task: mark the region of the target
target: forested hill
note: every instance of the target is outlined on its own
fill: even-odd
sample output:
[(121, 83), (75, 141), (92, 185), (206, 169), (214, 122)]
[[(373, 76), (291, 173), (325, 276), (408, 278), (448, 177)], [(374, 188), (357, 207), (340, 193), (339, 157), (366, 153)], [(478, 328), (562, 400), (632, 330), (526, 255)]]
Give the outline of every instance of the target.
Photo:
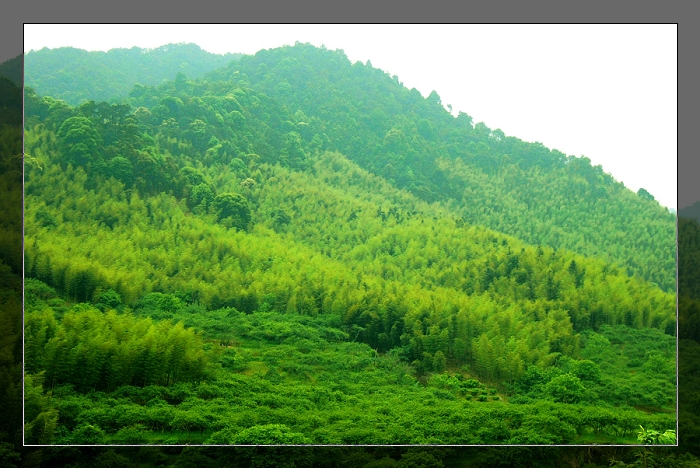
[(89, 103), (76, 108), (27, 95), (25, 248), (26, 275), (54, 286), (59, 294), (71, 301), (96, 301), (111, 288), (120, 304), (154, 304), (172, 313), (187, 304), (198, 304), (214, 310), (229, 306), (246, 313), (274, 311), (313, 316), (335, 316), (349, 336), (383, 352), (396, 348), (420, 372), (445, 367), (439, 362), (470, 363), (474, 372), (489, 380), (515, 382), (530, 365), (547, 367), (560, 356), (578, 356), (580, 333), (613, 324), (675, 333), (673, 296), (598, 259), (584, 257), (566, 250), (533, 245), (457, 218), (449, 203), (427, 202), (366, 171), (340, 153), (324, 150), (321, 136), (306, 142), (295, 129), (303, 119), (264, 95), (230, 82), (213, 84), (225, 97), (205, 93), (209, 85), (176, 80), (157, 92), (164, 94), (150, 109), (141, 106), (132, 115), (127, 106)]
[[(605, 257), (623, 256), (647, 277), (674, 278), (657, 250), (674, 245), (673, 217), (655, 202), (633, 194), (580, 159), (566, 157), (515, 139), (500, 138), (514, 150), (511, 160), (486, 145), (495, 133), (448, 114), (434, 96), (425, 100), (379, 71), (361, 64), (351, 65), (343, 54), (300, 44), (247, 57), (194, 82), (182, 74), (158, 87), (135, 86), (128, 104), (86, 103), (78, 107), (26, 93), (27, 206), (27, 272), (75, 300), (88, 300), (101, 288), (114, 288), (129, 304), (152, 292), (188, 291), (209, 307), (233, 306), (249, 313), (261, 307), (305, 313), (338, 313), (358, 329), (357, 336), (383, 350), (405, 344), (400, 335), (436, 338), (464, 320), (466, 344), (486, 329), (476, 323), (501, 317), (511, 323), (540, 322), (543, 310), (552, 313), (551, 346), (567, 354), (577, 347), (571, 334), (606, 323), (674, 330), (672, 302), (653, 285), (607, 263)], [(490, 338), (496, 343), (530, 331), (505, 325)], [(545, 362), (548, 352), (532, 350), (529, 360)], [(419, 358), (422, 345), (414, 344), (412, 353)], [(382, 173), (393, 164), (395, 178)], [(447, 143), (460, 150), (451, 155)]]
[[(213, 136), (228, 160), (239, 154), (258, 154), (264, 162), (296, 163), (285, 154), (291, 137), (304, 153), (335, 149), (370, 172), (428, 202), (440, 200), (449, 205), (455, 217), (520, 238), (528, 243), (568, 249), (615, 263), (629, 273), (656, 283), (665, 291), (675, 291), (675, 218), (643, 189), (635, 194), (584, 157), (570, 157), (537, 143), (527, 143), (477, 123), (464, 113), (455, 118), (447, 112), (434, 92), (425, 100), (416, 89), (410, 90), (381, 70), (359, 63), (352, 64), (342, 52), (299, 44), (247, 55), (209, 74), (204, 80), (190, 81), (194, 69), (203, 71), (224, 60), (192, 45), (166, 46), (148, 52), (138, 49), (93, 53), (72, 49), (46, 50), (27, 54), (28, 84), (39, 93), (74, 101), (86, 96), (97, 99), (97, 86), (107, 92), (119, 88), (122, 95), (129, 91), (132, 109), (141, 108), (141, 122), (169, 126), (171, 132), (179, 129), (208, 163), (208, 145)], [(171, 77), (181, 71), (183, 61), (189, 62), (189, 71), (157, 87), (140, 85), (128, 89), (138, 76)], [(100, 74), (97, 80), (80, 75), (78, 63)], [(69, 56), (75, 64), (53, 73), (57, 63), (66, 63)], [(64, 74), (65, 80), (56, 80), (56, 75)], [(122, 79), (127, 72), (135, 78)]]
[[(586, 161), (567, 157), (472, 125), (468, 116), (450, 117), (433, 94), (428, 100), (372, 67), (349, 63), (343, 54), (299, 44), (245, 58), (196, 81), (181, 73), (156, 87), (137, 84), (123, 102), (87, 102), (76, 106), (29, 90), (25, 94), (25, 165), (26, 393), (32, 396), (25, 416), (27, 441), (68, 443), (147, 440), (160, 443), (174, 438), (192, 443), (530, 443), (627, 442), (640, 425), (665, 430), (673, 425), (675, 296), (647, 280), (655, 277), (667, 290), (674, 274), (664, 255), (673, 257), (674, 219), (650, 198), (631, 193)], [(641, 275), (634, 276), (610, 262), (611, 258)], [(100, 391), (93, 405), (82, 397)]]
[[(675, 218), (644, 190), (635, 194), (585, 158), (570, 157), (537, 143), (527, 143), (477, 123), (464, 113), (455, 118), (446, 111), (435, 92), (425, 100), (417, 90), (405, 88), (398, 79), (368, 65), (350, 62), (343, 53), (299, 44), (295, 46), (262, 51), (209, 74), (204, 81), (191, 82), (181, 77), (159, 88), (137, 87), (131, 93), (131, 106), (152, 109), (152, 123), (172, 122), (185, 131), (198, 119), (197, 136), (190, 139), (203, 154), (211, 137), (217, 137), (230, 158), (239, 153), (257, 153), (267, 162), (276, 162), (289, 138), (297, 139), (303, 151), (336, 150), (374, 174), (428, 202), (440, 200), (448, 204), (455, 215), (465, 221), (518, 237), (529, 243), (568, 249), (616, 263), (628, 272), (654, 282), (667, 291), (675, 290)], [(230, 127), (240, 126), (247, 139), (229, 139)]]
[(25, 77), (25, 83), (39, 94), (53, 96), (74, 105), (90, 100), (105, 101), (127, 97), (135, 84), (156, 85), (167, 79), (172, 79), (179, 71), (193, 78), (201, 77), (207, 72), (226, 65), (230, 62), (239, 58), (241, 54), (230, 54), (220, 55), (207, 52), (194, 44), (170, 44), (154, 49), (144, 49), (136, 47), (129, 49), (113, 49), (107, 52), (96, 51), (90, 52), (84, 50), (67, 47), (52, 49), (45, 48), (38, 51), (29, 51), (25, 57), (25, 68), (28, 72)]

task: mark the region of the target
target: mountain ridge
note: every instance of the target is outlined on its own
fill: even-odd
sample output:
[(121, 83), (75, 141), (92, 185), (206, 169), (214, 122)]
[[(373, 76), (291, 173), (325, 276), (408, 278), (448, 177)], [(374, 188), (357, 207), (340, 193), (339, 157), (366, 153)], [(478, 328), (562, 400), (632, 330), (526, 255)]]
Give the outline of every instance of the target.
[[(113, 49), (107, 52), (97, 51), (91, 52), (71, 47), (52, 49), (45, 48), (37, 51), (30, 51), (25, 56), (25, 69), (29, 71), (24, 78), (25, 83), (39, 93), (53, 96), (74, 105), (90, 100), (105, 101), (126, 98), (135, 84), (155, 85), (166, 79), (171, 79), (179, 72), (187, 74), (194, 78), (239, 58), (242, 54), (214, 54), (205, 51), (195, 44), (169, 44), (153, 49), (143, 49), (138, 47)], [(106, 83), (110, 84), (105, 88), (101, 87)]]

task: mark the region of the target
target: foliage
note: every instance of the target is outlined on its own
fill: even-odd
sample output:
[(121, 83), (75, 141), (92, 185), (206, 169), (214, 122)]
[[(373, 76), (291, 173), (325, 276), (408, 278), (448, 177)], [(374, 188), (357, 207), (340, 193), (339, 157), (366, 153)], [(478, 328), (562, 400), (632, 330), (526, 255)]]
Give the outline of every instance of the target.
[(210, 440), (211, 443), (220, 444), (249, 445), (287, 445), (292, 444), (296, 445), (310, 443), (309, 439), (303, 436), (303, 434), (291, 432), (289, 428), (282, 424), (270, 424), (266, 425), (254, 426), (236, 433), (232, 432), (230, 429), (214, 434)]
[[(597, 375), (589, 360), (565, 362), (561, 371), (539, 388), (550, 389), (552, 381), (565, 388), (548, 401), (544, 398), (518, 403), (504, 403), (515, 396), (460, 371), (430, 374), (425, 387), (416, 380), (413, 370), (394, 352), (381, 355), (367, 345), (349, 341), (350, 334), (342, 332), (340, 318), (322, 314), (316, 317), (268, 312), (243, 313), (230, 308), (211, 311), (193, 305), (168, 309), (172, 320), (180, 320), (201, 330), (205, 345), (223, 352), (209, 354), (219, 365), (210, 368), (204, 380), (144, 385), (121, 385), (98, 393), (78, 383), (54, 385), (51, 397), (60, 441), (78, 444), (83, 436), (88, 444), (100, 439), (112, 443), (164, 443), (174, 437), (189, 443), (242, 444), (354, 444), (367, 443), (408, 444), (441, 443), (458, 444), (505, 443), (571, 443), (594, 435), (598, 440), (631, 442), (634, 429), (640, 425), (655, 427), (673, 424), (673, 414), (649, 414), (620, 407), (607, 410), (603, 400), (592, 400), (579, 386), (596, 381), (587, 377), (583, 381), (571, 376), (579, 367)], [(160, 294), (141, 300), (136, 324), (162, 313), (160, 307), (169, 308), (174, 297)], [(47, 335), (75, 320), (69, 310), (60, 321), (50, 322), (51, 314), (45, 311), (43, 320), (54, 325), (45, 327)], [(573, 380), (588, 401), (572, 405), (571, 390), (556, 375)], [(29, 310), (33, 330), (39, 330), (37, 311)], [(600, 380), (611, 376), (599, 368)], [(139, 335), (139, 326), (133, 326), (134, 335)], [(103, 334), (100, 341), (111, 341)], [(45, 302), (34, 303), (46, 308)]]
[(113, 389), (123, 385), (172, 384), (179, 381), (201, 379), (207, 362), (200, 338), (190, 329), (186, 329), (181, 322), (174, 325), (166, 321), (154, 324), (149, 318), (137, 318), (128, 313), (120, 314), (113, 309), (103, 313), (94, 308), (77, 305), (64, 314), (59, 324), (55, 319), (51, 308), (27, 314), (24, 337), (31, 346), (26, 362), (26, 369), (30, 372), (46, 371), (46, 377), (51, 384), (70, 384), (81, 390), (94, 389)]
[(32, 445), (37, 444), (37, 445), (50, 444), (52, 440), (57, 427), (58, 419), (58, 411), (52, 406), (50, 393), (44, 395), (43, 386), (43, 373), (33, 375), (25, 374), (24, 379), (24, 405), (25, 411), (24, 415), (25, 421), (24, 427), (25, 437), (25, 443)]
[(638, 441), (642, 444), (663, 444), (674, 445), (676, 442), (676, 437), (675, 430), (666, 430), (665, 432), (661, 433), (657, 431), (649, 429), (646, 429), (640, 425), (641, 431), (638, 432)]
[[(675, 298), (673, 294), (673, 219), (653, 199), (629, 191), (584, 158), (574, 158), (493, 131), (463, 114), (455, 118), (446, 112), (435, 92), (426, 99), (370, 65), (351, 64), (343, 54), (300, 44), (245, 57), (196, 81), (181, 74), (156, 86), (136, 86), (126, 100), (111, 103), (88, 101), (76, 106), (26, 90), (26, 152), (25, 269), (27, 277), (26, 367), (31, 383), (44, 378), (50, 391), (35, 383), (32, 418), (51, 430), (32, 432), (37, 439), (92, 443), (167, 442), (367, 444), (569, 444), (583, 441), (633, 443), (636, 426), (671, 427), (675, 402)], [(411, 454), (395, 464), (436, 464), (438, 460)]]

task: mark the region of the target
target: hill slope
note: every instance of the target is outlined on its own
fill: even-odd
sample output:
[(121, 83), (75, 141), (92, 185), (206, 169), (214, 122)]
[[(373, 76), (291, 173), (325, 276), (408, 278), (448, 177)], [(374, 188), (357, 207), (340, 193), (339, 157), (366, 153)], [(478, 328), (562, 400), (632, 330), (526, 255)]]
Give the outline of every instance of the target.
[[(424, 99), (417, 90), (403, 88), (398, 78), (359, 62), (352, 65), (343, 53), (300, 44), (250, 55), (212, 72), (196, 84), (183, 76), (158, 88), (151, 87), (181, 71), (180, 65), (187, 60), (191, 71), (185, 73), (193, 78), (232, 59), (206, 53), (194, 45), (170, 45), (148, 52), (138, 49), (94, 53), (65, 49), (27, 53), (28, 83), (40, 93), (75, 104), (82, 100), (100, 100), (129, 95), (131, 105), (155, 111), (143, 116), (152, 125), (159, 125), (171, 118), (184, 131), (195, 119), (203, 123), (194, 142), (192, 133), (185, 135), (202, 154), (213, 135), (228, 149), (228, 155), (256, 153), (265, 160), (276, 160), (288, 135), (293, 132), (306, 153), (319, 148), (338, 151), (369, 171), (429, 202), (449, 202), (457, 214), (467, 222), (483, 225), (532, 243), (573, 250), (583, 255), (599, 257), (659, 285), (665, 291), (675, 291), (675, 217), (651, 198), (635, 194), (585, 158), (568, 156), (535, 143), (527, 143), (479, 123), (475, 125), (464, 112), (454, 119), (443, 107), (436, 92)], [(236, 103), (226, 97), (237, 99), (248, 90), (255, 92), (255, 101)], [(238, 124), (248, 139), (232, 140), (229, 134)], [(275, 111), (263, 109), (272, 101)], [(255, 120), (246, 129), (244, 120)], [(233, 120), (238, 111), (244, 119)], [(263, 129), (262, 135), (249, 133)], [(214, 96), (219, 104), (212, 106)]]
[[(259, 111), (251, 117), (270, 127), (268, 133), (249, 141), (253, 147), (237, 146), (239, 151), (258, 153), (264, 160), (280, 153), (287, 131), (298, 134), (302, 145), (309, 152), (312, 146), (339, 151), (367, 170), (429, 202), (440, 200), (451, 203), (456, 212), (467, 222), (484, 225), (534, 244), (544, 244), (602, 258), (658, 284), (666, 291), (675, 290), (675, 218), (656, 202), (633, 193), (585, 158), (574, 158), (548, 149), (538, 143), (527, 143), (481, 124), (473, 125), (466, 113), (454, 118), (444, 109), (435, 93), (424, 100), (418, 91), (405, 89), (395, 77), (363, 64), (351, 64), (343, 54), (303, 45), (258, 52), (211, 74), (198, 87), (201, 93), (224, 96), (227, 84), (257, 92), (263, 103), (271, 98), (286, 109), (283, 114)], [(180, 88), (140, 89), (132, 95), (133, 106), (152, 106), (170, 96), (183, 99), (184, 108), (175, 118), (182, 127), (190, 121), (186, 115), (197, 107), (185, 94), (192, 91), (182, 82)], [(201, 120), (207, 124), (201, 141), (215, 135), (223, 142), (225, 131), (213, 110)], [(226, 108), (220, 115), (224, 116), (235, 109)]]
[[(576, 332), (607, 323), (674, 330), (673, 297), (602, 262), (561, 250), (537, 247), (464, 221), (449, 202), (429, 204), (358, 167), (342, 155), (310, 148), (316, 155), (307, 154), (297, 132), (281, 132), (289, 111), (252, 90), (238, 88), (224, 98), (209, 95), (184, 101), (171, 95), (152, 108), (125, 115), (123, 107), (84, 105), (77, 109), (54, 132), (43, 126), (27, 132), (27, 150), (36, 164), (27, 183), (27, 271), (75, 300), (90, 300), (98, 289), (114, 288), (129, 304), (151, 292), (188, 291), (209, 307), (232, 306), (251, 313), (266, 303), (275, 310), (312, 314), (340, 312), (347, 326), (357, 326), (357, 337), (382, 350), (404, 346), (409, 360), (430, 363), (437, 351), (459, 363), (487, 359), (483, 373), (490, 376), (519, 375), (529, 363), (549, 364), (555, 353), (576, 354)], [(228, 106), (230, 125), (218, 127), (222, 132), (199, 119)], [(504, 356), (474, 357), (492, 346), (504, 354), (511, 339), (513, 360)], [(261, 156), (240, 151), (277, 140), (281, 153), (262, 146)], [(172, 83), (193, 94), (208, 84)], [(273, 116), (281, 121), (279, 126), (264, 123)], [(182, 129), (175, 116), (191, 123)], [(89, 143), (95, 152), (85, 154), (83, 147)], [(53, 115), (50, 109), (46, 124), (51, 125)], [(79, 128), (80, 141), (72, 140)], [(208, 104), (209, 110), (192, 108)]]
[[(629, 193), (613, 181), (586, 178), (596, 171), (573, 157), (560, 167), (551, 154), (524, 144), (520, 162), (487, 163), (495, 153), (479, 137), (480, 128), (450, 116), (428, 98), (395, 117), (397, 123), (372, 134), (373, 124), (360, 124), (347, 104), (361, 80), (367, 89), (385, 85), (385, 76), (370, 69), (359, 72), (331, 99), (321, 90), (301, 95), (320, 100), (303, 111), (287, 93), (296, 79), (313, 80), (315, 73), (300, 73), (294, 53), (316, 54), (319, 77), (343, 61), (343, 55), (303, 46), (272, 52), (289, 55), (283, 81), (266, 92), (272, 72), (257, 63), (258, 84), (233, 64), (199, 81), (180, 76), (157, 87), (135, 86), (127, 103), (88, 102), (77, 106), (30, 92), (26, 94), (26, 275), (31, 278), (27, 326), (28, 372), (41, 375), (29, 379), (33, 396), (55, 387), (56, 408), (38, 397), (27, 422), (30, 432), (52, 417), (64, 428), (59, 441), (126, 440), (133, 436), (163, 442), (153, 431), (166, 430), (192, 442), (290, 441), (328, 443), (375, 442), (392, 410), (370, 411), (365, 419), (350, 415), (355, 404), (367, 409), (375, 394), (397, 393), (407, 402), (403, 424), (412, 427), (407, 443), (627, 441), (637, 422), (668, 426), (674, 401), (674, 295), (608, 261), (627, 242), (615, 220), (582, 210), (582, 205), (559, 206), (581, 220), (597, 220), (607, 237), (584, 236), (552, 212), (573, 179), (580, 185), (568, 197), (626, 215), (637, 228), (664, 231), (666, 218), (655, 213), (658, 205)], [(441, 418), (455, 409), (490, 420), (511, 419), (508, 427), (490, 427), (466, 440), (473, 430), (462, 418), (463, 432), (444, 427), (430, 434)], [(560, 246), (552, 249), (537, 233), (546, 227), (581, 250), (599, 248), (600, 257), (588, 256)], [(451, 155), (443, 149), (448, 137), (468, 141), (485, 159)], [(487, 224), (499, 224), (501, 232), (523, 222), (517, 208), (536, 219), (523, 225), (537, 243), (500, 232)], [(625, 415), (615, 422), (608, 411), (585, 413), (584, 405), (615, 405)], [(372, 164), (393, 157), (397, 178), (387, 177)], [(455, 184), (491, 210), (463, 205)], [(508, 180), (519, 181), (514, 191), (531, 196), (532, 207), (520, 208)], [(297, 423), (288, 415), (323, 407), (321, 420), (308, 413)], [(119, 402), (126, 417), (104, 412), (111, 398)], [(416, 126), (424, 135), (412, 135), (407, 123), (433, 109)], [(653, 256), (659, 244), (641, 244), (642, 255)], [(220, 412), (222, 400), (246, 413)], [(103, 391), (86, 407), (82, 393)], [(354, 356), (349, 368), (337, 358), (345, 352)], [(661, 414), (646, 415), (628, 406), (643, 406)], [(242, 386), (260, 389), (250, 395), (231, 390)], [(638, 265), (647, 276), (667, 272)], [(76, 415), (69, 409), (78, 399), (85, 408)], [(142, 407), (160, 408), (146, 421)], [(333, 425), (338, 434), (316, 429)], [(390, 79), (390, 91), (404, 89)], [(350, 140), (344, 125), (358, 132)], [(548, 413), (531, 420), (525, 413)]]

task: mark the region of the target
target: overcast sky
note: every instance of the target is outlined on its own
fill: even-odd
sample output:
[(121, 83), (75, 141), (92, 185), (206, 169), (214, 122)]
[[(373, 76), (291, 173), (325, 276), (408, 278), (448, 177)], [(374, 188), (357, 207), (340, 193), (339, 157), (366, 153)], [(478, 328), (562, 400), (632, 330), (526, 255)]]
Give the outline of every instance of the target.
[(445, 105), (450, 104), (455, 114), (461, 110), (491, 128), (526, 141), (536, 141), (569, 155), (586, 156), (634, 191), (644, 187), (664, 206), (677, 209), (677, 25), (251, 25), (102, 25), (25, 25), (25, 51), (68, 46), (89, 50), (138, 47), (153, 48), (170, 43), (191, 42), (210, 52), (253, 54), (259, 50), (293, 44), (297, 41), (343, 50), (351, 61), (371, 61), (372, 65), (395, 75), (409, 88), (415, 87), (425, 96), (435, 89)]

